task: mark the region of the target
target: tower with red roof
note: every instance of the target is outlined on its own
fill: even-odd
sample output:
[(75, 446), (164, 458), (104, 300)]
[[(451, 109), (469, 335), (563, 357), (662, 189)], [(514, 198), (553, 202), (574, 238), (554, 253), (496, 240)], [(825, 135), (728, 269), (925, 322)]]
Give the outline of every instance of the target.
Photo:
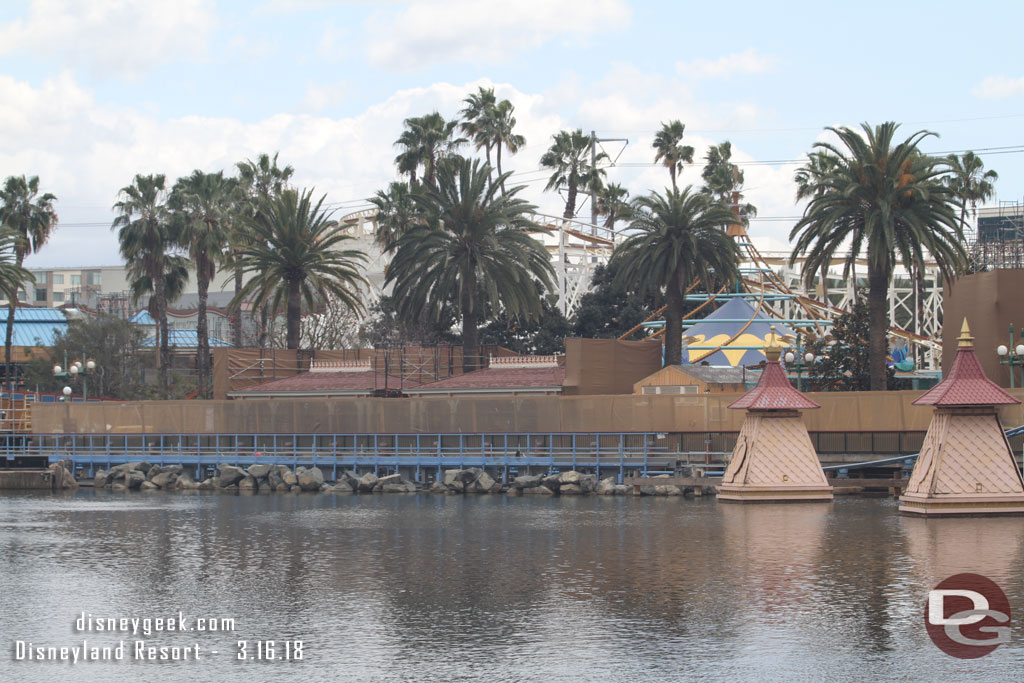
[(930, 516), (1016, 514), (1024, 513), (1024, 482), (998, 417), (997, 406), (1021, 403), (986, 376), (976, 356), (966, 318), (963, 324), (956, 357), (946, 378), (912, 403), (916, 405), (932, 405), (935, 410), (909, 482), (900, 500), (899, 512)]
[(767, 362), (756, 387), (727, 407), (747, 410), (737, 442), (719, 488), (718, 500), (746, 502), (754, 501), (765, 502), (825, 501), (833, 499), (832, 488), (828, 483), (799, 411), (820, 408), (819, 404), (809, 399), (791, 385), (779, 361), (781, 350), (773, 326), (769, 345), (764, 348)]

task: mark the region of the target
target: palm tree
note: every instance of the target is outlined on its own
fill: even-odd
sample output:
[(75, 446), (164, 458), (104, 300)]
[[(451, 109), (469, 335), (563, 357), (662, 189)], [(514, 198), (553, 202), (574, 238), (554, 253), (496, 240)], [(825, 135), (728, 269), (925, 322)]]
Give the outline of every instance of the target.
[(620, 219), (628, 219), (631, 213), (631, 207), (628, 201), (628, 191), (618, 183), (607, 183), (600, 188), (597, 195), (597, 215), (606, 217), (605, 227), (613, 231), (615, 222)]
[(739, 276), (737, 246), (719, 227), (731, 219), (732, 213), (705, 193), (696, 192), (689, 186), (680, 191), (668, 189), (664, 195), (654, 192), (633, 202), (633, 218), (629, 228), (634, 232), (614, 251), (609, 267), (616, 270), (616, 285), (641, 295), (658, 295), (664, 289), (666, 306), (665, 315), (665, 365), (682, 363), (682, 319), (686, 290), (694, 279), (700, 280), (706, 291), (712, 291), (713, 280), (723, 284), (730, 283)]
[(375, 240), (382, 249), (387, 250), (406, 232), (411, 228), (418, 218), (418, 209), (413, 198), (418, 192), (418, 188), (411, 188), (403, 182), (392, 182), (386, 191), (382, 190), (377, 191), (376, 195), (368, 200), (377, 210), (377, 231), (375, 235)]
[(272, 312), (279, 312), (283, 301), (286, 307), (288, 349), (298, 349), (300, 337), (300, 323), (303, 301), (311, 310), (319, 298), (331, 296), (354, 312), (361, 313), (364, 307), (358, 297), (358, 287), (369, 285), (359, 270), (366, 257), (362, 251), (341, 249), (346, 242), (355, 238), (342, 232), (323, 207), (325, 196), (314, 204), (311, 190), (300, 193), (290, 189), (264, 203), (258, 216), (246, 218), (253, 240), (239, 249), (243, 272), (253, 274), (232, 302), (236, 306), (250, 298), (256, 306), (269, 305)]
[(177, 236), (180, 245), (189, 255), (196, 269), (198, 293), (197, 329), (198, 389), (200, 397), (206, 395), (210, 361), (207, 310), (209, 284), (216, 274), (218, 265), (228, 260), (225, 255), (231, 238), (231, 228), (235, 205), (237, 181), (224, 177), (223, 172), (211, 173), (195, 170), (190, 176), (178, 179), (172, 190), (168, 204), (181, 224)]
[(858, 257), (866, 247), (868, 275), (870, 385), (872, 390), (887, 389), (887, 335), (889, 327), (887, 296), (890, 279), (899, 261), (910, 271), (924, 262), (926, 253), (932, 256), (945, 279), (952, 279), (965, 266), (966, 254), (959, 238), (959, 224), (954, 210), (958, 205), (956, 195), (940, 181), (947, 168), (945, 161), (920, 153), (918, 143), (935, 133), (920, 130), (900, 143), (893, 143), (898, 124), (887, 122), (875, 127), (862, 123), (863, 134), (846, 127), (826, 129), (837, 135), (840, 144), (816, 143), (814, 147), (836, 158), (835, 168), (825, 176), (815, 180), (811, 200), (789, 236), (795, 242), (790, 261), (791, 266), (801, 254), (806, 254), (804, 272), (811, 274), (830, 261), (839, 249), (849, 249), (845, 258), (844, 276), (849, 278)]
[(656, 151), (655, 162), (660, 161), (669, 169), (673, 190), (677, 190), (677, 173), (681, 172), (684, 163), (693, 163), (694, 147), (680, 144), (684, 134), (685, 124), (678, 120), (673, 120), (667, 123), (662, 123), (662, 127), (656, 134), (652, 146)]
[[(18, 237), (14, 245), (14, 253), (15, 265), (20, 268), (28, 254), (37, 253), (52, 235), (59, 221), (53, 205), (57, 198), (50, 192), (39, 194), (39, 177), (12, 176), (7, 178), (0, 193), (0, 225), (12, 230)], [(8, 297), (8, 315), (5, 339), (5, 366), (10, 368), (15, 311), (17, 304), (17, 292), (14, 297)]]
[(490, 168), (478, 160), (454, 159), (439, 166), (437, 187), (428, 188), (423, 195), (415, 197), (427, 220), (403, 235), (393, 247), (394, 255), (386, 273), (386, 284), (394, 283), (394, 297), (400, 314), (407, 319), (417, 319), (424, 310), (437, 320), (446, 306), (455, 307), (462, 322), (463, 350), (463, 369), (468, 372), (476, 367), (479, 326), (487, 310), (504, 309), (509, 316), (529, 320), (536, 320), (543, 310), (537, 283), (549, 288), (553, 271), (547, 251), (529, 232), (541, 229), (526, 216), (536, 208), (516, 195), (524, 188), (515, 186), (504, 195), (497, 194), (497, 189), (510, 173), (499, 177), (495, 184), (489, 182)]
[[(18, 244), (22, 242), (22, 235), (8, 228), (0, 228), (0, 294), (10, 302), (17, 302), (19, 290), (28, 283), (34, 283), (35, 279), (32, 273), (17, 263)], [(9, 309), (9, 319), (14, 317)]]
[(590, 155), (591, 137), (584, 134), (581, 128), (573, 131), (561, 131), (553, 136), (553, 143), (547, 152), (541, 158), (541, 166), (554, 169), (544, 190), (566, 190), (566, 203), (563, 216), (569, 220), (575, 216), (577, 195), (580, 188), (592, 188), (600, 185), (601, 179), (604, 175), (604, 170), (596, 168), (596, 163), (608, 158), (604, 152), (596, 153), (593, 166)]
[(457, 151), (458, 147), (467, 142), (464, 138), (453, 137), (459, 124), (458, 120), (446, 121), (437, 111), (424, 116), (409, 118), (404, 121), (406, 128), (394, 144), (404, 149), (395, 159), (400, 173), (408, 173), (410, 177), (410, 185), (416, 184), (416, 171), (421, 164), (424, 168), (423, 179), (427, 185), (433, 185), (435, 180), (437, 161)]
[(153, 175), (137, 174), (132, 184), (121, 189), (113, 209), (117, 214), (112, 224), (112, 229), (117, 229), (121, 255), (129, 266), (129, 270), (149, 276), (153, 293), (152, 309), (158, 325), (160, 342), (159, 359), (159, 379), (163, 398), (169, 398), (168, 370), (170, 363), (168, 340), (167, 305), (164, 275), (167, 257), (176, 241), (166, 205), (165, 175), (161, 174)]
[(994, 182), (998, 180), (998, 174), (993, 170), (984, 171), (984, 162), (970, 150), (963, 155), (950, 154), (946, 159), (950, 166), (952, 173), (943, 179), (947, 186), (951, 188), (959, 201), (960, 209), (960, 224), (962, 230), (966, 228), (965, 219), (968, 203), (971, 207), (972, 217), (976, 216), (977, 203), (986, 201), (995, 195)]
[[(514, 133), (514, 128), (517, 121), (513, 115), (514, 107), (509, 100), (503, 100), (493, 108), (485, 124), (485, 128), (496, 150), (496, 169), (498, 176), (502, 178), (502, 168), (501, 163), (503, 146), (507, 148), (510, 154), (515, 154), (527, 143), (524, 136)], [(501, 185), (502, 192), (505, 192), (504, 184)]]
[(470, 94), (463, 101), (466, 106), (458, 114), (464, 119), (459, 125), (460, 130), (465, 134), (478, 150), (482, 148), (485, 150), (487, 163), (491, 165), (491, 149), (493, 144), (485, 129), (487, 121), (491, 114), (491, 110), (496, 106), (496, 100), (493, 88), (485, 88), (480, 86), (477, 93)]
[[(239, 174), (238, 181), (239, 203), (241, 212), (250, 217), (258, 216), (262, 204), (277, 196), (288, 187), (288, 183), (294, 173), (294, 168), (289, 164), (282, 168), (278, 166), (278, 152), (271, 157), (265, 153), (259, 155), (255, 161), (248, 159), (235, 165)], [(232, 250), (228, 253), (234, 273), (234, 294), (236, 300), (242, 287), (243, 276), (241, 266), (235, 257), (240, 246), (251, 241), (246, 222), (237, 216), (232, 222)], [(241, 308), (233, 311), (232, 331), (233, 343), (237, 347), (242, 347), (242, 319)], [(258, 347), (265, 348), (268, 322), (268, 312), (265, 306), (259, 310), (259, 328)]]
[[(835, 170), (838, 164), (837, 158), (823, 151), (808, 153), (808, 162), (794, 173), (794, 180), (797, 185), (796, 200), (799, 203), (825, 191), (822, 180)], [(826, 260), (821, 267), (820, 276), (823, 302), (829, 303), (828, 288), (828, 270), (830, 263)], [(856, 302), (857, 295), (856, 277), (853, 277), (853, 297)]]

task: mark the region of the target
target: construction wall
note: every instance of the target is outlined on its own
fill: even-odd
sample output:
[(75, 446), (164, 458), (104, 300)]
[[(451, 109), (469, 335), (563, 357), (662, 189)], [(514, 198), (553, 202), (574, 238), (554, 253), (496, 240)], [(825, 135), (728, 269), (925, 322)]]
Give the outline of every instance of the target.
[[(679, 432), (738, 431), (745, 412), (725, 408), (741, 394), (713, 394), (701, 396), (628, 396), (544, 396), (511, 398), (351, 399), (251, 401), (170, 401), (49, 404), (35, 404), (32, 408), (32, 431), (36, 433), (519, 433), (570, 432)], [(803, 412), (810, 431), (926, 431), (933, 409), (910, 405), (921, 392), (896, 392), (831, 392), (807, 394), (823, 408)], [(1009, 406), (1000, 411), (1005, 425), (1024, 424), (1021, 406)]]
[(631, 394), (635, 383), (647, 377), (662, 368), (662, 344), (658, 340), (626, 341), (611, 339), (592, 339), (570, 338), (565, 340), (566, 348), (566, 375), (562, 393), (568, 396), (582, 395)]
[[(943, 371), (948, 371), (956, 352), (957, 340), (965, 314), (975, 341), (976, 353), (988, 377), (1005, 387), (1009, 386), (1009, 367), (1001, 364), (995, 349), (1001, 344), (1009, 346), (1009, 328), (1012, 323), (1017, 333), (1014, 345), (1021, 343), (1020, 331), (1024, 328), (1024, 269), (999, 269), (965, 276), (945, 285), (943, 297)], [(1021, 369), (1017, 367), (1015, 386), (1021, 386)]]

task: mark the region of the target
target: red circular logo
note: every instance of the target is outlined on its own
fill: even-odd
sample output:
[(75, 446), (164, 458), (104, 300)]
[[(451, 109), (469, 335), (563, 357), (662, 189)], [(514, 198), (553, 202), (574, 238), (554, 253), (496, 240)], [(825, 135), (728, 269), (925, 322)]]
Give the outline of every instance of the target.
[(929, 592), (925, 607), (925, 623), (928, 634), (937, 647), (947, 654), (962, 659), (978, 658), (992, 653), (999, 645), (1009, 643), (1010, 627), (1010, 606), (1006, 595), (996, 583), (984, 576), (972, 573), (961, 573), (945, 579)]

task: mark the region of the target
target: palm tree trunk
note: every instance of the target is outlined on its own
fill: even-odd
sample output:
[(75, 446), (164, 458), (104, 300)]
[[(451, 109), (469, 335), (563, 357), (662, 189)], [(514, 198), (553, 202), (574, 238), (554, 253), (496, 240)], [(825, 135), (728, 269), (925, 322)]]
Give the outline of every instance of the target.
[(665, 366), (680, 364), (682, 359), (681, 352), (681, 340), (683, 300), (684, 298), (678, 275), (674, 275), (670, 280), (666, 289), (665, 332), (664, 346), (665, 350)]
[(161, 393), (164, 399), (170, 399), (168, 372), (170, 363), (166, 296), (165, 295), (164, 270), (163, 260), (161, 258), (151, 272), (157, 316), (157, 320), (160, 332), (159, 369), (159, 378)]
[(300, 340), (301, 304), (301, 294), (300, 283), (298, 280), (288, 281), (287, 318), (287, 349), (298, 349)]
[[(232, 342), (236, 348), (242, 347), (242, 308), (240, 303), (237, 309), (234, 313), (234, 318), (232, 324)], [(234, 292), (236, 298), (242, 287), (243, 274), (241, 268), (235, 270), (234, 277)]]
[(207, 318), (207, 309), (209, 278), (209, 265), (205, 256), (197, 259), (198, 312), (197, 329), (198, 380), (199, 398), (206, 398), (208, 375), (209, 353), (209, 342)]
[(576, 175), (574, 172), (570, 174), (567, 185), (567, 194), (566, 207), (564, 213), (564, 218), (571, 219), (574, 217), (577, 193), (576, 180)]
[(677, 174), (677, 170), (674, 162), (669, 168), (672, 186), (673, 191), (677, 191), (677, 182), (676, 178)]
[(888, 350), (887, 339), (889, 324), (887, 305), (888, 286), (889, 274), (880, 268), (869, 266), (868, 278), (869, 282), (868, 300), (869, 316), (869, 375), (871, 391), (883, 391), (887, 389), (887, 367), (886, 363)]
[[(500, 179), (502, 173), (501, 166), (501, 152), (502, 146), (500, 142), (496, 146), (496, 156), (497, 172)], [(503, 197), (505, 194), (505, 189), (504, 182), (502, 179), (499, 184)]]
[(269, 319), (269, 307), (265, 304), (259, 309), (259, 329), (258, 344), (260, 349), (266, 348)]
[(470, 372), (479, 368), (478, 361), (479, 350), (478, 337), (478, 314), (473, 305), (472, 294), (470, 290), (471, 284), (464, 280), (461, 301), (463, 348), (463, 372)]
[[(12, 353), (13, 331), (17, 305), (17, 290), (15, 289), (12, 293), (11, 299), (8, 306), (8, 316), (6, 324), (5, 343), (5, 368), (7, 375), (7, 381), (12, 381), (11, 373)], [(19, 248), (16, 254), (16, 265), (20, 268), (23, 263), (24, 255)]]

